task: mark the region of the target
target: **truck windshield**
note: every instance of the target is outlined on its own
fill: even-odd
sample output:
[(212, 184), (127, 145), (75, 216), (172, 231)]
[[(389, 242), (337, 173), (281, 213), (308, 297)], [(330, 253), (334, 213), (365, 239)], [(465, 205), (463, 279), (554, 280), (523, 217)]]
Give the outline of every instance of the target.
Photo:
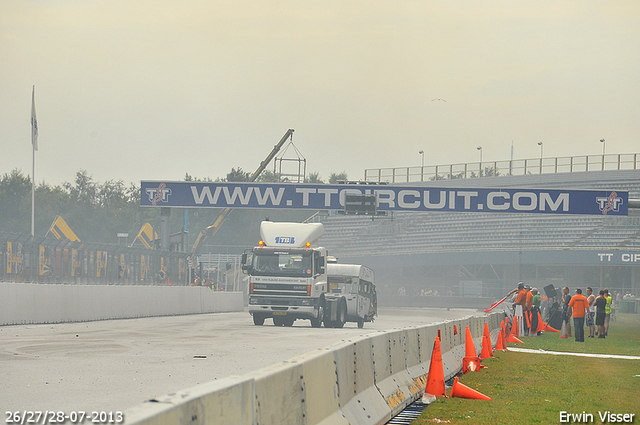
[(306, 251), (301, 253), (286, 251), (281, 251), (259, 252), (254, 251), (253, 262), (253, 275), (260, 275), (298, 276), (310, 276), (312, 273), (312, 261), (310, 252)]

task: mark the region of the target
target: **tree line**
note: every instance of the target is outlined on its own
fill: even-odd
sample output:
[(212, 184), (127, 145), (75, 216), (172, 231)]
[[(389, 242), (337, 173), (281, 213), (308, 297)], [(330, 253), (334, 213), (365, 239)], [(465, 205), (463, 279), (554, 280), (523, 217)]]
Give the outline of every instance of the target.
[[(121, 180), (96, 181), (86, 170), (78, 170), (74, 182), (65, 182), (61, 185), (52, 186), (44, 182), (35, 184), (35, 235), (45, 236), (56, 217), (61, 216), (82, 241), (98, 243), (119, 243), (117, 233), (128, 233), (130, 244), (146, 221), (159, 230), (160, 212), (159, 208), (141, 208), (140, 203), (140, 183), (126, 183)], [(0, 178), (0, 232), (31, 234), (31, 177), (20, 170), (15, 169)], [(261, 215), (269, 214), (275, 220), (301, 220), (309, 212), (293, 211), (244, 211), (236, 210), (216, 238), (219, 245), (243, 245), (252, 237), (251, 231), (253, 223), (262, 219)], [(189, 211), (189, 242), (193, 242), (199, 231), (211, 224), (219, 213), (219, 209), (195, 209)], [(199, 179), (185, 173), (184, 181), (220, 181), (237, 182), (248, 181), (251, 175), (240, 168), (234, 168), (223, 178), (209, 178)], [(172, 233), (183, 230), (185, 223), (183, 214), (172, 213), (171, 222)], [(281, 177), (266, 169), (256, 180), (263, 182), (279, 182)], [(328, 180), (330, 184), (347, 179), (347, 173), (331, 173)], [(304, 182), (313, 183), (325, 183), (317, 173), (310, 173)], [(244, 234), (238, 238), (239, 231)]]

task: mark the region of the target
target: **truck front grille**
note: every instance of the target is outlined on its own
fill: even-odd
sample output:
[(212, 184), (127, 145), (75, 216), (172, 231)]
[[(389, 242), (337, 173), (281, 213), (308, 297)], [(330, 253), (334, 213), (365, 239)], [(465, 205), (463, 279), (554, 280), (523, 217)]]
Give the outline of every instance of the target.
[(310, 295), (310, 285), (292, 284), (293, 285), (285, 284), (255, 283), (251, 283), (250, 294), (254, 295), (275, 296), (306, 296)]

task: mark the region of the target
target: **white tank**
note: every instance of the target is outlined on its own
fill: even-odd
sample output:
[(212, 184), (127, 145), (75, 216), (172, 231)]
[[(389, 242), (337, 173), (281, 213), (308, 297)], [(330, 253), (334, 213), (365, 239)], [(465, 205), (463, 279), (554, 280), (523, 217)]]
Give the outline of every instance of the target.
[(266, 246), (277, 247), (302, 248), (309, 242), (312, 246), (324, 233), (324, 226), (320, 223), (298, 223), (262, 221), (260, 227), (260, 232), (262, 240)]

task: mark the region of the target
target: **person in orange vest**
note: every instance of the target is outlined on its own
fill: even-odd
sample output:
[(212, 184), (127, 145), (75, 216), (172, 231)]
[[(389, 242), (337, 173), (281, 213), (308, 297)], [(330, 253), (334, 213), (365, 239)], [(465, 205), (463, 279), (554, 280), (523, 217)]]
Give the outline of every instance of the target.
[(572, 308), (574, 325), (575, 339), (576, 342), (584, 342), (584, 331), (585, 317), (588, 313), (589, 309), (589, 302), (586, 297), (582, 295), (582, 291), (579, 287), (576, 290), (576, 295), (573, 296), (569, 302), (568, 306)]
[(517, 318), (518, 322), (518, 327), (519, 335), (524, 335), (524, 325), (523, 327), (524, 318), (523, 316), (526, 299), (527, 290), (526, 292), (523, 282), (519, 282), (517, 287), (518, 293), (515, 301), (513, 305), (514, 309), (514, 314)]
[(525, 285), (524, 289), (526, 290), (525, 298), (524, 313), (527, 316), (524, 321), (525, 334), (528, 334), (531, 321), (532, 321), (531, 312), (532, 305), (533, 299), (533, 295), (531, 291), (531, 287), (529, 285)]

